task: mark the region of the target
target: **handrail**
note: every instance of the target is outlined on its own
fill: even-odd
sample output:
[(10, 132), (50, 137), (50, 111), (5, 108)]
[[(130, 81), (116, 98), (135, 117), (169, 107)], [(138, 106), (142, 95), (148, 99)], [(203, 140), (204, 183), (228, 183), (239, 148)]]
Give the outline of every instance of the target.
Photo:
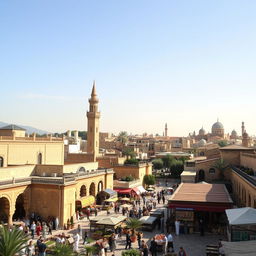
[(253, 178), (249, 175), (242, 171), (238, 168), (234, 166), (231, 166), (231, 169), (239, 175), (246, 179), (248, 181), (253, 185), (256, 186), (256, 179)]

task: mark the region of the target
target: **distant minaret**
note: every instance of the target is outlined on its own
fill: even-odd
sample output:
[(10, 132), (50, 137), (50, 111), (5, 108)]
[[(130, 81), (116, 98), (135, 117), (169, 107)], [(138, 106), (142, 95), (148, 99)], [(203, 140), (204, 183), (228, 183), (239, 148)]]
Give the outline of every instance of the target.
[(245, 129), (244, 122), (242, 122), (242, 128), (241, 126), (242, 130), (242, 137), (245, 132)]
[(167, 122), (165, 125), (165, 137), (169, 136), (168, 135), (168, 131)]
[(99, 152), (99, 124), (100, 112), (98, 112), (98, 105), (99, 101), (97, 97), (95, 83), (95, 81), (94, 81), (92, 90), (91, 97), (89, 100), (89, 111), (87, 111), (87, 118), (88, 122), (87, 133), (87, 153), (93, 155), (93, 161), (96, 161), (96, 157), (98, 156)]

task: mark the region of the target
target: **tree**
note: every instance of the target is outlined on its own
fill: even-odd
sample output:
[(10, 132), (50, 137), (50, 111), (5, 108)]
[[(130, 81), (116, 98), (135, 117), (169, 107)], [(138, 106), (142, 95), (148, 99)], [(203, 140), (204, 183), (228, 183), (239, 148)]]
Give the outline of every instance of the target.
[(168, 154), (169, 155), (164, 156), (162, 159), (164, 168), (166, 168), (170, 169), (172, 162), (175, 160), (174, 157)]
[(131, 158), (135, 158), (136, 157), (136, 153), (132, 150), (134, 149), (129, 148), (125, 148), (122, 153), (123, 153), (123, 155), (131, 157)]
[(163, 169), (164, 163), (163, 165), (163, 160), (161, 159), (157, 159), (153, 160), (152, 164), (153, 162), (153, 168), (157, 170)]
[(182, 160), (178, 160), (174, 159), (171, 164), (170, 171), (171, 169), (171, 176), (174, 178), (180, 178), (181, 173), (184, 171), (184, 164)]
[(28, 240), (27, 236), (25, 235), (23, 231), (16, 229), (11, 230), (13, 231), (9, 231), (8, 228), (4, 227), (3, 226), (0, 230), (0, 256), (13, 256), (17, 254), (25, 248), (26, 248)]
[(224, 172), (229, 168), (229, 164), (223, 159), (222, 158), (218, 160), (213, 164), (213, 166), (212, 167), (217, 169), (221, 172), (220, 173), (222, 180), (224, 177)]
[(224, 147), (228, 145), (228, 142), (226, 140), (222, 140), (218, 142), (218, 144), (220, 147)]
[(117, 139), (119, 141), (123, 143), (124, 145), (128, 140), (128, 133), (125, 131), (121, 131), (118, 136)]
[(136, 230), (142, 227), (142, 223), (139, 219), (135, 218), (130, 218), (126, 221), (126, 224), (127, 228), (128, 228), (132, 230), (132, 236), (134, 237), (136, 234)]
[(73, 249), (70, 245), (60, 244), (55, 244), (57, 245), (53, 248), (52, 252), (53, 250), (54, 255), (59, 256), (73, 256), (74, 254)]
[(151, 175), (145, 175), (143, 181), (147, 186), (152, 185), (154, 185), (156, 183), (155, 176)]

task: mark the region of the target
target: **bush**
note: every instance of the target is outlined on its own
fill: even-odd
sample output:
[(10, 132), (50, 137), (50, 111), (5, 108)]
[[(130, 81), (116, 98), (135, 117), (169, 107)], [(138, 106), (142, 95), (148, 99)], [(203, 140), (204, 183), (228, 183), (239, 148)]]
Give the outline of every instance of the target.
[(157, 170), (163, 169), (163, 160), (161, 159), (155, 159), (154, 161), (153, 159), (152, 165), (153, 163), (153, 168)]
[(129, 249), (131, 250), (124, 251), (122, 252), (122, 256), (140, 256), (141, 255), (139, 250), (135, 249)]
[(131, 165), (138, 165), (139, 161), (138, 159), (132, 158), (131, 159), (127, 159), (124, 163), (124, 164)]
[(134, 180), (133, 176), (129, 175), (130, 176), (123, 177), (122, 176), (121, 181), (128, 181), (126, 182), (133, 181)]
[(146, 185), (154, 185), (156, 182), (155, 177), (152, 175), (145, 175), (143, 181)]

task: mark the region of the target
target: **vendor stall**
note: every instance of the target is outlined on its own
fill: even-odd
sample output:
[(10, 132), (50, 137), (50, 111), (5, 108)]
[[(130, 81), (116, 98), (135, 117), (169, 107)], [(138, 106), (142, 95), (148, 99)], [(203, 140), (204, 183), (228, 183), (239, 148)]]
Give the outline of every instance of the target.
[(216, 233), (224, 233), (225, 221), (225, 210), (232, 208), (233, 202), (224, 184), (203, 184), (181, 183), (169, 200), (168, 205), (170, 210), (169, 215), (172, 216), (174, 221), (176, 219), (180, 221), (180, 232), (184, 234), (187, 230), (189, 234), (195, 231), (203, 233), (205, 231)]
[(165, 234), (156, 234), (155, 236), (155, 240), (157, 244), (157, 251), (160, 252), (165, 252), (167, 247), (167, 236), (166, 238)]
[(157, 217), (149, 216), (144, 216), (140, 218), (140, 220), (142, 223), (142, 229), (146, 230), (153, 231), (156, 225), (157, 219)]
[(254, 241), (233, 242), (226, 242), (222, 241), (222, 248), (225, 256), (255, 256), (256, 248), (256, 242)]
[(158, 209), (154, 209), (150, 211), (150, 216), (151, 216), (155, 217), (160, 218), (164, 217), (164, 213), (166, 208), (156, 208)]
[(239, 208), (226, 210), (226, 214), (228, 219), (229, 224), (227, 228), (227, 232), (229, 241), (241, 241), (256, 240), (256, 209), (249, 207), (245, 207), (243, 208)]

